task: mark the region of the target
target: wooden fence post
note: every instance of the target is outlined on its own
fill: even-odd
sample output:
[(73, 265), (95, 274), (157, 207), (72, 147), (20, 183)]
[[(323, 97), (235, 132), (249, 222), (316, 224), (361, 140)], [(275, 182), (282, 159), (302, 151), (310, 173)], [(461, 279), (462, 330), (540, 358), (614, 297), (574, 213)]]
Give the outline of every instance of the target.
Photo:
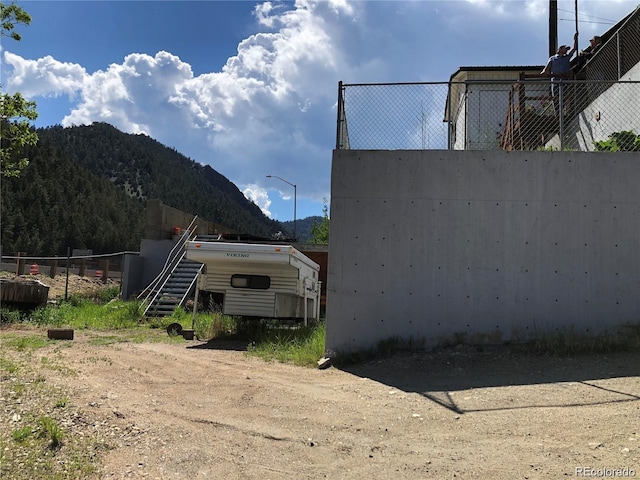
[(57, 274), (58, 260), (57, 261), (57, 258), (50, 261), (50, 277), (54, 279)]
[(26, 252), (19, 252), (18, 261), (17, 271), (17, 275), (24, 275), (25, 266), (26, 264), (26, 259), (20, 258), (22, 256), (26, 256)]
[(110, 260), (106, 259), (105, 260), (101, 260), (99, 263), (101, 267), (102, 271), (102, 276), (101, 278), (103, 283), (107, 283), (108, 277), (109, 265), (109, 261)]

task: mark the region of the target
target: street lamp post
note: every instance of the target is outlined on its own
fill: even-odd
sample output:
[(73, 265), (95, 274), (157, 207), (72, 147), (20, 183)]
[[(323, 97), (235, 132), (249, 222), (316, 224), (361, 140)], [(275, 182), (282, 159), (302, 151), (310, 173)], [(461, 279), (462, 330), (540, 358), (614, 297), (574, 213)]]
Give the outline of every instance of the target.
[(276, 178), (288, 184), (293, 187), (294, 191), (294, 201), (293, 224), (293, 233), (294, 241), (297, 241), (296, 221), (296, 217), (297, 195), (297, 186), (294, 184), (278, 176), (272, 175), (268, 175), (265, 177), (270, 178)]

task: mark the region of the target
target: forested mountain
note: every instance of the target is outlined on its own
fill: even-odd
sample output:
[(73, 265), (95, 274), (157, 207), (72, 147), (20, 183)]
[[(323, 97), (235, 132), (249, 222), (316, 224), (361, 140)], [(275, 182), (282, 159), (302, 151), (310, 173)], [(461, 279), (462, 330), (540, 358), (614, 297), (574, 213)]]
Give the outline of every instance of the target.
[(278, 222), (271, 220), (231, 182), (210, 167), (201, 165), (145, 135), (126, 134), (105, 123), (95, 123), (89, 126), (62, 127), (58, 126), (37, 129), (39, 143), (28, 150), (29, 164), (20, 177), (3, 179), (1, 193), (2, 253), (10, 256), (20, 251), (33, 255), (65, 255), (67, 247), (92, 249), (96, 254), (138, 249), (144, 226), (144, 208), (146, 200), (158, 198), (165, 204), (225, 226), (237, 232), (268, 237), (285, 228)]
[[(313, 243), (312, 232), (312, 228), (314, 224), (319, 224), (323, 221), (323, 217), (319, 216), (311, 216), (303, 219), (297, 219), (295, 226), (296, 235), (298, 243)], [(283, 232), (291, 233), (292, 234), (294, 230), (294, 221), (285, 221), (281, 223), (283, 227)]]

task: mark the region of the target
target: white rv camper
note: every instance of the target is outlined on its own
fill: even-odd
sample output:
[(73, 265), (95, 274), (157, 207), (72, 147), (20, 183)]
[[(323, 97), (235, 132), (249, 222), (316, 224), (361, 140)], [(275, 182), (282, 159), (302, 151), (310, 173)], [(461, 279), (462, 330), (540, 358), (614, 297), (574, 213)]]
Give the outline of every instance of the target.
[(214, 293), (221, 304), (223, 313), (229, 315), (259, 318), (304, 319), (305, 324), (309, 318), (319, 319), (321, 290), (319, 279), (319, 265), (290, 245), (283, 245), (196, 241), (188, 241), (186, 245), (186, 258), (204, 264), (204, 268), (198, 278), (196, 290)]

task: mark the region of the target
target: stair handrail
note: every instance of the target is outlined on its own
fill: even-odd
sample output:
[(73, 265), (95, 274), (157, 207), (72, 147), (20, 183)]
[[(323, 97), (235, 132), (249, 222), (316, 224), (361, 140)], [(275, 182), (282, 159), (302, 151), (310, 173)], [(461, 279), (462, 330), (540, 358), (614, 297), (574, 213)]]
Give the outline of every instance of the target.
[(185, 292), (178, 303), (178, 305), (182, 305), (182, 304), (187, 296), (191, 291), (201, 272), (205, 264), (201, 264)]
[[(172, 263), (172, 267), (168, 274), (164, 275), (162, 284), (158, 288), (152, 300), (147, 304), (145, 309), (142, 315), (146, 315), (155, 300), (162, 291), (167, 283), (174, 273), (182, 261), (185, 257), (187, 251), (183, 250), (175, 257), (176, 261)], [(185, 292), (180, 299), (177, 305), (181, 305), (184, 300), (191, 290), (192, 287), (204, 265), (202, 264), (198, 269), (191, 282)]]
[(149, 298), (158, 294), (164, 285), (168, 277), (167, 272), (171, 273), (184, 255), (184, 247), (187, 241), (192, 240), (192, 233), (195, 239), (196, 222), (198, 217), (196, 215), (185, 230), (168, 255), (164, 265), (159, 273), (149, 285), (137, 298), (139, 301), (144, 294), (144, 297), (141, 302), (150, 305)]

